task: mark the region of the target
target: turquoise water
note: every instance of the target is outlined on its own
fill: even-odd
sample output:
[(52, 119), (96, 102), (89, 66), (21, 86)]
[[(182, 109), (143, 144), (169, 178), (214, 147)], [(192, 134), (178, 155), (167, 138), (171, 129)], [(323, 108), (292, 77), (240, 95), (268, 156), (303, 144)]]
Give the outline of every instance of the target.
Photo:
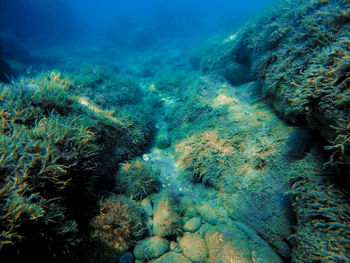
[(346, 0), (250, 1), (131, 1), (127, 3), (112, 1), (0, 1), (0, 252), (1, 262), (11, 258), (16, 262), (30, 259), (51, 262), (268, 262), (350, 262), (350, 210), (347, 177), (349, 173), (350, 64), (349, 49), (350, 2)]

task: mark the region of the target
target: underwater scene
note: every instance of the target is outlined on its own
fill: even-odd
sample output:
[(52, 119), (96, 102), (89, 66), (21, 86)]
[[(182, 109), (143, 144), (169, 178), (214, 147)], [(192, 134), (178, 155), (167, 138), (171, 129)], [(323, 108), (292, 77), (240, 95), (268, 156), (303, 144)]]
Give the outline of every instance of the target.
[(285, 263), (350, 262), (350, 77), (350, 0), (129, 0), (0, 0), (0, 262), (165, 263)]

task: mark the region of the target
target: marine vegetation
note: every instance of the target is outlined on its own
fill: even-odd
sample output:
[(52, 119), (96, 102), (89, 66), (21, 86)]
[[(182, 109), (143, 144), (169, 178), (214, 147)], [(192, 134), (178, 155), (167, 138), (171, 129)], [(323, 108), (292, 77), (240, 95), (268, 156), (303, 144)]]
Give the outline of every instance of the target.
[(76, 258), (76, 249), (89, 227), (89, 222), (97, 206), (97, 199), (93, 199), (93, 194), (104, 190), (113, 179), (110, 170), (115, 170), (119, 162), (138, 153), (146, 142), (144, 137), (136, 137), (132, 127), (139, 128), (131, 125), (131, 117), (125, 120), (117, 118), (110, 112), (95, 106), (86, 99), (69, 93), (69, 79), (62, 79), (60, 73), (52, 72), (33, 79), (24, 80), (1, 86), (0, 97), (0, 146), (2, 150), (0, 156), (0, 253), (1, 257), (9, 256), (13, 259), (21, 259), (36, 258), (39, 253), (42, 259), (59, 262)]
[(141, 200), (153, 193), (157, 192), (160, 188), (159, 175), (159, 171), (153, 169), (151, 165), (139, 158), (137, 158), (130, 162), (126, 162), (122, 164), (117, 174), (116, 175), (117, 187), (119, 186), (123, 194), (133, 199), (137, 200)]
[(125, 196), (116, 196), (114, 195), (100, 201), (100, 210), (98, 215), (92, 219), (93, 236), (102, 240), (114, 249), (115, 253), (119, 256), (134, 246), (138, 240), (142, 239), (147, 232), (141, 212), (140, 208), (135, 203)]
[[(349, 245), (348, 224), (349, 207), (348, 187), (344, 178), (350, 172), (349, 146), (350, 101), (349, 92), (349, 53), (350, 5), (349, 1), (327, 1), (319, 0), (301, 1), (284, 1), (254, 19), (218, 44), (214, 53), (198, 60), (202, 71), (222, 76), (233, 85), (243, 85), (248, 82), (257, 80), (261, 83), (264, 98), (284, 120), (300, 127), (307, 127), (316, 131), (324, 139), (323, 148), (329, 152), (328, 160), (319, 165), (328, 167), (326, 172), (320, 172), (310, 169), (293, 176), (290, 185), (294, 198), (293, 205), (297, 218), (296, 232), (291, 238), (293, 249), (292, 262), (320, 262), (324, 261), (341, 262), (348, 262), (348, 249)], [(312, 156), (320, 154), (310, 153)]]
[[(160, 41), (154, 41), (145, 46), (139, 40), (148, 37), (141, 24), (128, 25), (131, 20), (119, 19), (110, 30), (112, 43), (98, 42), (65, 50), (50, 49), (58, 59), (56, 70), (47, 72), (37, 64), (25, 72), (25, 66), (0, 54), (0, 82), (0, 105), (0, 258), (10, 258), (16, 262), (42, 259), (48, 262), (134, 262), (204, 262), (228, 261), (261, 262), (350, 262), (350, 196), (347, 176), (350, 172), (350, 4), (349, 0), (282, 0), (233, 32), (208, 39)], [(24, 72), (20, 79), (11, 79), (9, 64), (14, 71)], [(202, 41), (203, 47), (192, 47)]]
[[(276, 111), (285, 119), (297, 125), (307, 124), (321, 133), (328, 142), (327, 150), (331, 152), (330, 164), (339, 167), (349, 167), (349, 115), (349, 60), (350, 44), (349, 40), (350, 8), (348, 1), (301, 1), (286, 1), (250, 22), (218, 46), (216, 55), (202, 60), (201, 68), (205, 71), (214, 71), (224, 76), (233, 84), (241, 83), (258, 79), (262, 81), (264, 94)], [(239, 77), (243, 71), (246, 72), (244, 79)]]
[(350, 228), (349, 224), (350, 218), (350, 206), (348, 197), (348, 193), (337, 186), (328, 178), (326, 173), (316, 166), (312, 156), (307, 156), (305, 159), (296, 163), (299, 167), (303, 167), (301, 173), (292, 172), (290, 177), (291, 189), (291, 193), (293, 197), (293, 204), (298, 221), (298, 225), (295, 233), (289, 237), (293, 245), (292, 257), (295, 262), (349, 262), (350, 258)]

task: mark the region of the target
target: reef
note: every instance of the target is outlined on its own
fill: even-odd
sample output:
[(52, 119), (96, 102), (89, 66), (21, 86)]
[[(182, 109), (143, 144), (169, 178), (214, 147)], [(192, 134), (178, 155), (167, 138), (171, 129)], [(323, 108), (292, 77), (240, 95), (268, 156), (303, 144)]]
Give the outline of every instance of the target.
[(273, 6), (233, 32), (203, 40), (200, 47), (196, 41), (187, 44), (148, 42), (142, 47), (141, 40), (153, 34), (130, 18), (118, 18), (110, 29), (109, 42), (117, 47), (109, 50), (97, 47), (91, 57), (91, 47), (81, 48), (77, 53), (67, 50), (53, 55), (61, 58), (53, 71), (33, 68), (19, 70), (17, 80), (10, 75), (10, 66), (17, 65), (0, 53), (0, 240), (0, 258), (10, 257), (16, 261), (41, 258), (49, 262), (269, 262), (350, 262), (350, 195), (346, 177), (350, 170), (349, 155), (349, 102), (350, 2), (345, 0), (285, 0)]
[(88, 232), (90, 220), (98, 207), (97, 199), (92, 196), (111, 188), (108, 184), (114, 181), (111, 171), (116, 169), (119, 162), (137, 154), (146, 142), (143, 136), (137, 135), (139, 127), (131, 122), (130, 116), (124, 119), (116, 117), (113, 112), (104, 110), (95, 105), (87, 99), (70, 93), (71, 83), (59, 73), (53, 72), (32, 79), (23, 79), (12, 84), (1, 86), (0, 102), (1, 110), (1, 153), (0, 158), (1, 192), (1, 256), (22, 259), (35, 258), (38, 254), (50, 261), (61, 262), (79, 256), (77, 248)]
[[(311, 129), (320, 137), (319, 142), (328, 155), (320, 149), (317, 151), (305, 150), (315, 159), (298, 165), (301, 170), (290, 174), (286, 169), (290, 182), (293, 208), (297, 217), (296, 233), (290, 236), (293, 248), (292, 262), (319, 262), (323, 261), (348, 262), (348, 230), (349, 200), (348, 185), (344, 179), (349, 172), (349, 80), (349, 43), (350, 5), (348, 1), (316, 1), (284, 1), (254, 19), (216, 45), (214, 55), (201, 56), (202, 52), (194, 53), (191, 61), (204, 72), (222, 76), (233, 85), (237, 86), (252, 81), (259, 81), (264, 100), (285, 120), (294, 125)], [(317, 161), (322, 169), (313, 170)], [(324, 211), (322, 215), (317, 211)], [(340, 232), (342, 237), (337, 237)]]
[[(214, 71), (223, 76), (234, 85), (255, 80), (259, 80), (263, 83), (262, 88), (265, 96), (280, 116), (296, 125), (302, 125), (306, 123), (312, 128), (318, 130), (328, 142), (327, 150), (332, 153), (330, 160), (331, 164), (347, 168), (349, 164), (349, 159), (347, 150), (349, 145), (349, 75), (349, 41), (348, 37), (350, 18), (350, 6), (348, 1), (322, 1), (283, 1), (279, 7), (275, 7), (265, 14), (252, 21), (230, 36), (218, 47), (217, 56), (211, 56), (202, 60), (201, 67), (204, 71)], [(240, 77), (244, 71), (244, 78)]]

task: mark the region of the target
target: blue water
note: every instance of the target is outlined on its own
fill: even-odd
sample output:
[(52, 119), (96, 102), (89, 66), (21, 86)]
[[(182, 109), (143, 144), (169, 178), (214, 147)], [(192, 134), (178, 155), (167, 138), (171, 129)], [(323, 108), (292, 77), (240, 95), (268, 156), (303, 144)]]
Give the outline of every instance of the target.
[[(0, 0), (0, 31), (11, 35), (26, 47), (38, 47), (71, 43), (82, 39), (93, 42), (102, 36), (106, 36), (113, 25), (120, 30), (131, 31), (136, 27), (140, 27), (152, 33), (148, 36), (156, 40), (166, 37), (180, 37), (186, 40), (196, 36), (231, 29), (241, 24), (248, 18), (257, 13), (274, 1), (270, 0), (249, 0), (245, 1), (231, 0), (213, 0), (201, 1), (197, 0), (185, 1), (156, 0), (144, 1), (140, 0), (122, 1), (104, 0), (100, 1), (88, 0), (62, 0), (54, 1), (32, 0)], [(128, 41), (126, 34), (124, 41)]]

